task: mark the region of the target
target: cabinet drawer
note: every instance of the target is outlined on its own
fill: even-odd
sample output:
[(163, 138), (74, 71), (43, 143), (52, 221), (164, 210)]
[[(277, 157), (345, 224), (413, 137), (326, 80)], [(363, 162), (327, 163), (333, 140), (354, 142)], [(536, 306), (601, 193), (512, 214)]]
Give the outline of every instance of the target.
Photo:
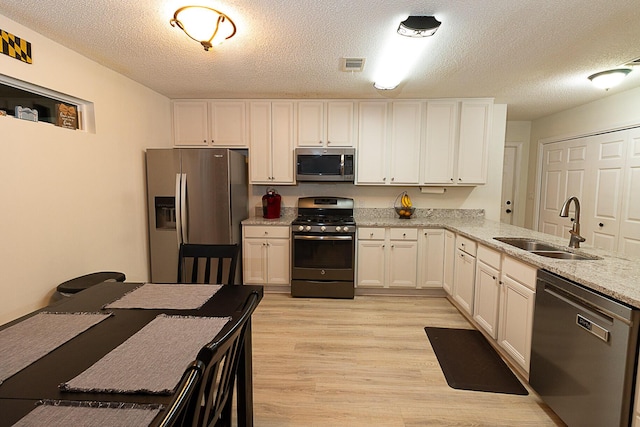
[(409, 229), (410, 228), (390, 228), (390, 240), (417, 240), (418, 230), (413, 228)]
[(500, 270), (501, 256), (500, 252), (494, 250), (482, 245), (478, 245), (477, 250), (477, 259), (490, 266), (496, 269), (496, 270)]
[(526, 286), (532, 290), (535, 291), (537, 275), (537, 269), (530, 265), (519, 261), (509, 256), (504, 256), (502, 264), (502, 273), (507, 276)]
[(380, 228), (365, 227), (361, 228), (358, 228), (358, 239), (363, 240), (384, 240), (385, 236), (385, 228)]
[(456, 235), (456, 248), (471, 255), (476, 256), (476, 250), (477, 246), (476, 242), (472, 240), (460, 235)]
[(290, 238), (290, 227), (284, 226), (244, 226), (244, 238)]

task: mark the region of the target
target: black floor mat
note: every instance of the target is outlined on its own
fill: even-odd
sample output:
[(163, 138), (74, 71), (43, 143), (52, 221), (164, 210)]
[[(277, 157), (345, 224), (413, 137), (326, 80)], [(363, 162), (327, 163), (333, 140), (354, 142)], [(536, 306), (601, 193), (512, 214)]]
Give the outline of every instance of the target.
[(522, 395), (528, 395), (527, 391), (518, 379), (480, 332), (476, 330), (426, 327), (425, 331), (430, 341), (449, 386), (458, 389)]

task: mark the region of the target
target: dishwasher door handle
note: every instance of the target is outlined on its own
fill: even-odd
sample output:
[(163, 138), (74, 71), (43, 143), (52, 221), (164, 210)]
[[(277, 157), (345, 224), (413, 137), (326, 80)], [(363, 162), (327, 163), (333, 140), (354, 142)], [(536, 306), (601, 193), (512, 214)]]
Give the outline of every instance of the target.
[(576, 318), (576, 324), (580, 327), (594, 335), (605, 342), (609, 342), (609, 331), (595, 323), (583, 316), (577, 313)]

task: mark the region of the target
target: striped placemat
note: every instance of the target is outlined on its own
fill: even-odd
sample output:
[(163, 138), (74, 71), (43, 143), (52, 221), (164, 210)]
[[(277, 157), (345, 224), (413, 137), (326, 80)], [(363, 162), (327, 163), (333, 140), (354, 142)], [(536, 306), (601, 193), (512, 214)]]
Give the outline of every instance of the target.
[(148, 426), (162, 409), (157, 405), (130, 404), (111, 402), (51, 401), (44, 401), (24, 417), (17, 422), (13, 427), (67, 427), (72, 426), (76, 427), (131, 426)]
[(110, 316), (110, 313), (61, 313), (41, 312), (10, 327), (0, 331), (0, 384), (5, 380), (76, 336)]
[(198, 309), (208, 301), (223, 285), (181, 284), (161, 284), (147, 283), (126, 294), (119, 299), (105, 306), (104, 308), (111, 309)]
[(163, 314), (158, 316), (147, 325), (78, 376), (59, 386), (66, 391), (92, 392), (133, 393), (139, 392), (157, 394), (171, 394), (179, 382), (188, 364), (194, 360), (202, 347), (213, 340), (230, 318), (179, 316), (171, 316)]

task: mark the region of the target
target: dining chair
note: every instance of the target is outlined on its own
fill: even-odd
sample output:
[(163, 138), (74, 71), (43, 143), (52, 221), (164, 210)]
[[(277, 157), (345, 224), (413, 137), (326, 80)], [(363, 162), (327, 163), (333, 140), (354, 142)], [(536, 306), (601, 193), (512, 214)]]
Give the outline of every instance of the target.
[(176, 392), (171, 402), (158, 422), (153, 426), (160, 427), (173, 427), (192, 426), (195, 414), (200, 410), (200, 406), (197, 400), (198, 392), (202, 382), (204, 372), (206, 367), (204, 362), (195, 359), (186, 369), (176, 389)]
[(202, 407), (197, 412), (193, 421), (193, 426), (205, 426), (210, 427), (231, 426), (233, 394), (236, 376), (241, 358), (245, 336), (249, 327), (249, 320), (259, 301), (259, 294), (254, 291), (248, 297), (243, 307), (241, 314), (228, 330), (220, 339), (213, 341), (202, 348), (197, 356), (197, 360), (204, 362), (206, 366), (203, 379), (196, 402), (203, 402)]
[[(240, 249), (239, 244), (181, 244), (179, 251), (177, 283), (210, 283), (211, 275), (211, 264), (213, 259), (217, 260), (217, 265), (216, 284), (234, 284), (235, 277)], [(205, 267), (204, 275), (199, 278), (199, 268), (203, 260)], [(223, 281), (223, 273), (227, 267), (227, 274), (226, 281)], [(191, 275), (187, 273), (189, 265), (191, 268)]]

